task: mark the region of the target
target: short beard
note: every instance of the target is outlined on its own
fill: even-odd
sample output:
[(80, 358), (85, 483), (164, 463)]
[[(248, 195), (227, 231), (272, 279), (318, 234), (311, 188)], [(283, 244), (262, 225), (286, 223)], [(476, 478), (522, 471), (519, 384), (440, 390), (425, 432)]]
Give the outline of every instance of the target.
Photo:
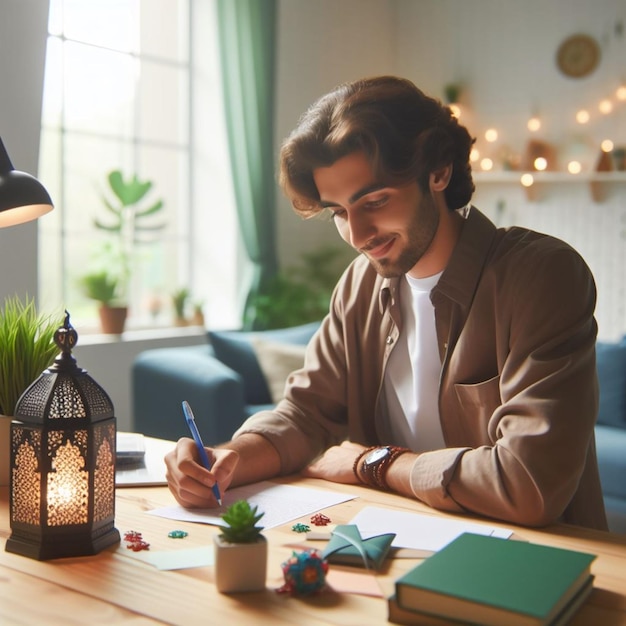
[(395, 262), (388, 259), (377, 260), (368, 257), (369, 262), (378, 274), (384, 278), (396, 278), (407, 274), (429, 250), (439, 226), (440, 217), (439, 212), (431, 196), (425, 195), (421, 204), (417, 206), (414, 215), (407, 228), (407, 239), (408, 243)]

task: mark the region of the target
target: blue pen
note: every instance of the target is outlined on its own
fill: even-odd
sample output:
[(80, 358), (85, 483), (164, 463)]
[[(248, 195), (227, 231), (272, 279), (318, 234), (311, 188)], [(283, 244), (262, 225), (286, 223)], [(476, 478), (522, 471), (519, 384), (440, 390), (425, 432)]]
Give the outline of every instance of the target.
[[(207, 470), (211, 471), (211, 465), (203, 443), (196, 425), (194, 416), (188, 401), (183, 401), (182, 406), (185, 417), (190, 430), (199, 452), (202, 463)], [(213, 493), (219, 505), (222, 506), (222, 499), (217, 481), (212, 487)]]

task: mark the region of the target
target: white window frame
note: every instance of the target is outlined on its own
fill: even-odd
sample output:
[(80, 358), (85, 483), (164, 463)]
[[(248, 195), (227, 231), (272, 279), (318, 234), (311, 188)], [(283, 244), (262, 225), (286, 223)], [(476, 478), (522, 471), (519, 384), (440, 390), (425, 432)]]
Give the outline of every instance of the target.
[[(170, 282), (169, 291), (160, 293), (163, 309), (158, 319), (150, 319), (141, 303), (132, 303), (128, 328), (135, 328), (171, 326), (174, 321), (171, 292), (180, 286), (189, 287), (194, 300), (203, 302), (206, 326), (235, 328), (240, 324), (240, 292), (238, 279), (243, 263), (228, 157), (219, 71), (214, 1), (194, 0), (135, 0), (149, 12), (184, 4), (188, 64), (186, 68), (189, 91), (183, 123), (189, 125), (184, 131), (188, 139), (185, 145), (159, 147), (176, 151), (180, 154), (177, 177), (182, 170), (181, 183), (183, 187), (174, 201), (171, 197), (167, 200), (181, 205), (176, 212), (176, 229), (175, 260), (171, 254), (166, 261), (177, 266), (175, 283)], [(64, 142), (68, 134), (77, 134), (61, 125), (52, 159), (50, 141), (46, 146), (47, 127), (42, 123), (42, 149), (40, 155), (40, 177), (53, 196), (57, 210), (39, 221), (39, 239), (42, 252), (39, 256), (39, 301), (53, 307), (73, 307), (73, 322), (80, 325), (82, 332), (97, 331), (97, 303), (77, 299), (75, 285), (69, 283), (69, 277), (77, 268), (68, 266), (68, 215), (64, 208), (71, 192), (64, 184), (64, 169), (72, 166), (65, 154)], [(144, 55), (136, 51), (128, 51), (128, 55), (138, 61), (145, 58), (151, 63), (172, 63), (154, 56)], [(134, 152), (127, 162), (136, 163), (138, 150), (148, 142), (135, 135), (133, 139)], [(160, 96), (157, 92), (154, 96), (154, 106), (158, 106)], [(155, 194), (159, 194), (159, 180), (155, 179)], [(68, 40), (62, 36), (59, 40), (63, 46)]]

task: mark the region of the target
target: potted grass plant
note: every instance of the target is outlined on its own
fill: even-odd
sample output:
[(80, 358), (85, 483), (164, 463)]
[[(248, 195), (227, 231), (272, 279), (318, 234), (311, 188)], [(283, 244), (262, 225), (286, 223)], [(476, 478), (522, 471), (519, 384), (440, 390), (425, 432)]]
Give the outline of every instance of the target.
[(263, 527), (256, 525), (265, 513), (257, 513), (258, 506), (253, 507), (245, 500), (239, 500), (228, 507), (225, 513), (221, 516), (225, 524), (221, 529), (221, 534), (214, 536), (215, 560), (215, 581), (218, 591), (223, 593), (253, 591), (259, 591), (265, 589), (267, 562), (267, 541), (262, 533)]
[(52, 364), (58, 351), (53, 339), (55, 332), (62, 322), (62, 316), (48, 315), (38, 313), (33, 299), (27, 297), (24, 301), (15, 296), (6, 299), (0, 314), (0, 485), (9, 484), (9, 441), (10, 423), (18, 400), (27, 387), (48, 367)]

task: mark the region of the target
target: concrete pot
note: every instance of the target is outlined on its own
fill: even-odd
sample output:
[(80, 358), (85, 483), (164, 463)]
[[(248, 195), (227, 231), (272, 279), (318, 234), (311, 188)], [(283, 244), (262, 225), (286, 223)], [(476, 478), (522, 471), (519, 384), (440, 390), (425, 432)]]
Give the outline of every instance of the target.
[(267, 564), (267, 540), (263, 535), (254, 543), (230, 543), (222, 539), (220, 535), (216, 535), (214, 539), (215, 561), (215, 583), (219, 592), (224, 593), (260, 591), (265, 589)]

